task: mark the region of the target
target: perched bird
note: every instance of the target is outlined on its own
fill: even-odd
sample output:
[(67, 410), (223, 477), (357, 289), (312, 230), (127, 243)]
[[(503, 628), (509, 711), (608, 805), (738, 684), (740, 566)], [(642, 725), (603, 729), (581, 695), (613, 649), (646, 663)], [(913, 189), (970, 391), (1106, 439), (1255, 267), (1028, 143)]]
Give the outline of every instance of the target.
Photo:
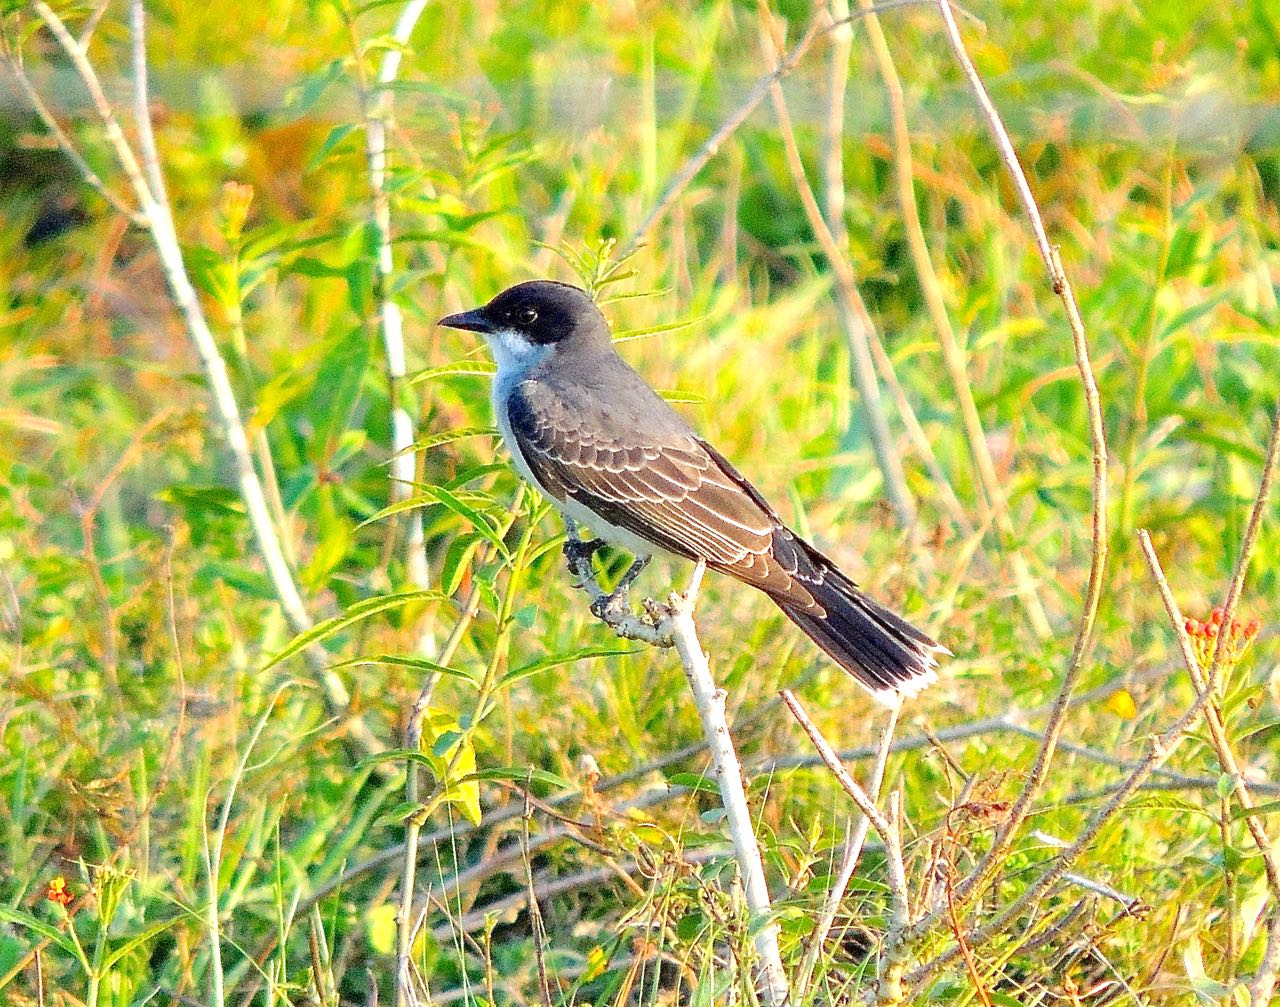
[(633, 552), (636, 560), (609, 600), (615, 611), (627, 606), (627, 590), (655, 551), (697, 561), (764, 592), (812, 640), (881, 701), (891, 703), (936, 681), (937, 658), (950, 652), (903, 619), (869, 598), (824, 555), (785, 526), (772, 507), (735, 467), (702, 438), (615, 352), (606, 318), (584, 290), (559, 282), (536, 280), (512, 286), (482, 307), (441, 318), (441, 325), (483, 334), (498, 364), (491, 395), (496, 423), (519, 473), (566, 516), (589, 526), (604, 542)]

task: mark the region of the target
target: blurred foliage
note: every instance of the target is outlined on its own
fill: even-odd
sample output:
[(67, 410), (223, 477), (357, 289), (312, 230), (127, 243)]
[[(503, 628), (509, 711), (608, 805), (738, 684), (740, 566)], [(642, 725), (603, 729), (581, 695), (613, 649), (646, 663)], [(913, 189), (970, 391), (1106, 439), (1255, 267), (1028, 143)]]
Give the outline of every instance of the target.
[[(690, 754), (609, 790), (605, 784), (701, 737), (674, 660), (608, 640), (561, 568), (558, 521), (518, 484), (494, 440), (483, 349), (432, 322), (532, 275), (574, 276), (553, 246), (587, 257), (610, 237), (624, 243), (676, 171), (764, 72), (753, 3), (598, 4), (569, 0), (428, 4), (397, 80), (389, 178), (397, 270), (391, 293), (404, 309), (421, 452), (416, 479), (436, 592), (379, 603), (412, 590), (388, 478), (390, 402), (380, 339), (359, 84), (375, 75), (398, 4), (269, 1), (236, 7), (178, 2), (149, 5), (149, 52), (158, 140), (184, 249), (281, 508), (287, 554), (361, 715), (395, 749), (429, 667), (417, 644), (463, 628), (428, 711), (426, 772), (470, 777), (430, 814), (419, 881), (432, 895), (414, 959), (438, 1001), (535, 1002), (538, 983), (517, 816), (477, 831), (446, 829), (533, 792), (594, 829), (585, 843), (557, 836), (554, 816), (534, 816), (529, 855), (537, 884), (563, 886), (543, 903), (547, 961), (563, 998), (595, 1003), (721, 1003), (744, 976), (724, 966), (750, 939), (718, 880), (732, 869), (702, 756)], [(34, 942), (48, 989), (113, 1004), (209, 997), (206, 851), (232, 787), (217, 894), (229, 1001), (367, 1000), (367, 967), (391, 997), (396, 889), (404, 818), (402, 762), (363, 764), (313, 688), (276, 689), (308, 671), (295, 657), (264, 671), (291, 638), (259, 561), (201, 378), (146, 236), (127, 227), (76, 176), (6, 76), (0, 114), (0, 743), (0, 997), (35, 1003)], [(1068, 333), (1000, 167), (929, 9), (903, 8), (883, 18), (906, 90), (921, 216), (1020, 539), (972, 542), (954, 530), (921, 458), (900, 442), (924, 535), (894, 529), (882, 502), (825, 270), (788, 174), (776, 125), (763, 105), (698, 176), (608, 292), (608, 312), (629, 360), (859, 581), (930, 628), (957, 654), (942, 684), (907, 708), (904, 737), (1046, 703), (1070, 652), (1088, 561), (1089, 445)], [(1252, 497), (1280, 374), (1280, 7), (1269, 3), (1071, 3), (974, 8), (986, 25), (963, 27), (1015, 140), (1082, 302), (1101, 388), (1112, 459), (1112, 561), (1085, 689), (1108, 686), (1072, 712), (1067, 738), (1107, 757), (1131, 758), (1193, 698), (1133, 537), (1149, 528), (1185, 610), (1199, 614), (1221, 600)], [(1077, 872), (1143, 901), (1143, 914), (1070, 884), (1057, 888), (1022, 932), (978, 951), (995, 1003), (1189, 1003), (1225, 995), (1260, 955), (1261, 865), (1198, 736), (1173, 763), (1203, 785), (1151, 789), (1101, 838)], [(851, 262), (933, 450), (975, 523), (983, 508), (898, 214), (882, 91), (864, 32), (856, 27), (844, 151)], [(853, 749), (873, 736), (878, 710), (762, 600), (714, 582), (699, 619), (749, 763), (808, 750), (770, 696), (794, 684), (832, 741)], [(888, 783), (904, 788), (913, 872), (969, 866), (991, 835), (982, 811), (1015, 794), (1036, 740), (995, 729), (893, 757)], [(827, 775), (800, 766), (752, 780), (788, 958), (799, 955), (838, 858), (849, 809)], [(1276, 635), (1280, 534), (1273, 506), (1243, 604), (1264, 632), (1228, 684), (1227, 728), (1257, 780), (1278, 780)], [(1122, 771), (1077, 749), (1060, 753), (1047, 793), (1001, 876), (1011, 891), (1078, 829)], [(102, 175), (124, 190), (70, 65), (23, 5), (4, 5), (6, 37), (22, 44), (31, 78)], [(820, 967), (819, 1000), (852, 1003), (865, 982), (886, 908), (882, 862), (869, 852)], [(828, 47), (821, 40), (785, 85), (812, 178), (819, 178)], [(123, 106), (128, 80), (128, 17), (116, 4), (97, 29), (88, 53)], [(1025, 624), (1008, 564), (1015, 548), (1030, 563), (1056, 632), (1039, 641)], [(922, 1002), (979, 1003), (960, 968), (917, 991)], [(685, 572), (658, 564), (640, 585), (658, 596)], [(798, 1), (781, 5), (793, 42), (813, 12)], [(981, 781), (957, 820), (961, 770)], [(45, 898), (60, 875), (77, 901)], [(89, 8), (57, 5), (74, 27)]]

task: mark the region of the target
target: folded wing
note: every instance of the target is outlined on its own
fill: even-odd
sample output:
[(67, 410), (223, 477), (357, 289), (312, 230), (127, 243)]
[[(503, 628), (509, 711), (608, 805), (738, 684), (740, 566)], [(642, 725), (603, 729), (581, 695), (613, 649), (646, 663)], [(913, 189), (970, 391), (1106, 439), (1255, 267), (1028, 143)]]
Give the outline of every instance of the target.
[[(561, 396), (538, 381), (526, 381), (516, 387), (508, 400), (510, 424), (525, 461), (544, 488), (561, 499), (571, 498), (609, 522), (667, 551), (693, 559), (796, 605), (808, 606), (815, 602), (803, 581), (822, 574), (814, 569), (804, 544), (794, 537), (764, 500), (728, 462), (680, 422), (671, 422), (667, 413), (661, 426), (647, 425), (644, 435), (615, 423), (601, 423), (579, 408), (567, 408)], [(601, 430), (622, 431), (601, 435)]]

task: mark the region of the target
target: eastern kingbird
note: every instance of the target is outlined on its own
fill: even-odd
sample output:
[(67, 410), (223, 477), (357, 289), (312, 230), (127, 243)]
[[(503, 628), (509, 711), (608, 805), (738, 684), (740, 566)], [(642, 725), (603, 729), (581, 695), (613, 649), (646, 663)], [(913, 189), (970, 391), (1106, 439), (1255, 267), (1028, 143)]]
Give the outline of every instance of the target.
[(587, 293), (566, 283), (539, 280), (522, 283), (503, 291), (482, 307), (448, 316), (439, 325), (484, 334), (498, 365), (491, 395), (496, 422), (519, 473), (568, 517), (587, 525), (606, 542), (627, 548), (637, 559), (612, 598), (625, 603), (626, 589), (655, 551), (699, 561), (761, 591), (834, 660), (884, 703), (915, 693), (936, 680), (937, 657), (950, 652), (897, 615), (871, 600), (823, 554), (788, 529), (760, 493), (714, 448), (698, 436), (614, 350), (607, 321)]

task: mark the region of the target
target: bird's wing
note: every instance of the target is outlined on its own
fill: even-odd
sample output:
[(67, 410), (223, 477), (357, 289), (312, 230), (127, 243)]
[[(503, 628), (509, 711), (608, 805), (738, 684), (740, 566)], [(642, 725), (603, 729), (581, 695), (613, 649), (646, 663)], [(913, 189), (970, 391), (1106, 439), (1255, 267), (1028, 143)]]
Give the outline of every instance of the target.
[(679, 556), (705, 560), (708, 565), (796, 605), (808, 607), (816, 604), (804, 583), (822, 579), (823, 571), (815, 568), (803, 543), (792, 535), (760, 495), (727, 461), (680, 422), (666, 422), (657, 429), (647, 426), (643, 434), (600, 415), (584, 415), (582, 408), (569, 408), (553, 390), (534, 380), (517, 384), (507, 402), (509, 425), (525, 462), (543, 488), (561, 500), (572, 499), (610, 523)]

